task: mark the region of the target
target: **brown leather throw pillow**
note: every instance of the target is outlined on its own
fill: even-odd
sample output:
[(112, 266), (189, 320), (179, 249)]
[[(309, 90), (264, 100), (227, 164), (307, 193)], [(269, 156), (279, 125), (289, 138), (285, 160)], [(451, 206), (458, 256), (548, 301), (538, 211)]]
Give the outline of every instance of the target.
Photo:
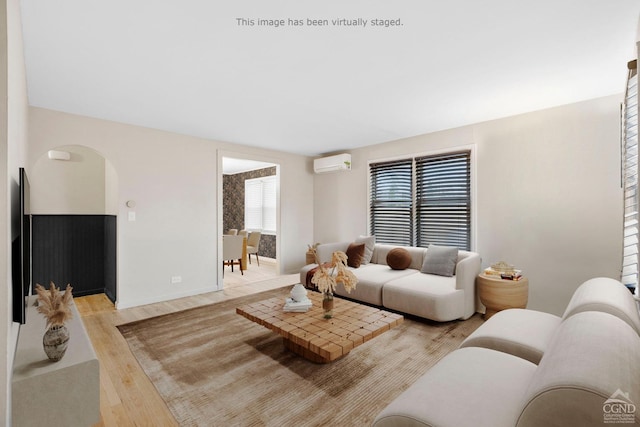
[(412, 259), (410, 253), (406, 249), (402, 248), (394, 248), (389, 251), (386, 258), (387, 264), (391, 268), (395, 270), (403, 270), (409, 267), (411, 263)]
[(361, 264), (364, 255), (365, 247), (365, 243), (351, 243), (346, 251), (347, 259), (347, 266), (354, 268), (359, 268)]

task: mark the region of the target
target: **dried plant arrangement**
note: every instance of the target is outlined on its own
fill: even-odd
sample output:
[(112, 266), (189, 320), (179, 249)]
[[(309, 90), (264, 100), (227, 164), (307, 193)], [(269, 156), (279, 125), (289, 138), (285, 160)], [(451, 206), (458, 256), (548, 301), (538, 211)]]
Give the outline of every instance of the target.
[(316, 256), (317, 258), (316, 252), (317, 248), (320, 243), (314, 243), (313, 245), (307, 244), (308, 248), (306, 254), (306, 264), (311, 264), (315, 262), (316, 262)]
[(334, 294), (338, 282), (342, 283), (348, 293), (355, 288), (358, 281), (356, 276), (347, 268), (347, 255), (341, 251), (335, 251), (332, 255), (332, 259), (330, 265), (331, 272), (318, 260), (316, 254), (316, 262), (320, 266), (312, 278), (311, 282), (316, 285), (320, 292)]
[(330, 270), (320, 262), (316, 251), (315, 253), (316, 263), (318, 264), (318, 268), (311, 279), (311, 283), (315, 284), (320, 292), (323, 294), (323, 299), (324, 319), (330, 319), (333, 315), (333, 294), (338, 283), (342, 283), (346, 291), (349, 293), (355, 288), (358, 281), (356, 276), (347, 268), (347, 262), (348, 258), (345, 252), (339, 251), (332, 252), (332, 258), (329, 264)]
[(66, 321), (72, 318), (72, 312), (70, 306), (72, 299), (72, 286), (68, 284), (63, 294), (52, 281), (48, 290), (39, 284), (36, 284), (36, 290), (38, 297), (38, 306), (37, 311), (45, 316), (47, 323), (47, 328), (64, 325)]

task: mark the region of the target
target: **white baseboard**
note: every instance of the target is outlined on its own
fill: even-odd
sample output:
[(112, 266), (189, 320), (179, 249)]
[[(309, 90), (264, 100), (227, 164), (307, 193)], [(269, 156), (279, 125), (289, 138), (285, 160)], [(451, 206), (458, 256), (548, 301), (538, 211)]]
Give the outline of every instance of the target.
[(142, 306), (145, 305), (162, 302), (173, 300), (180, 298), (192, 296), (210, 292), (218, 291), (220, 289), (209, 287), (203, 288), (175, 293), (161, 295), (157, 295), (147, 298), (128, 301), (116, 301), (116, 309), (124, 309)]

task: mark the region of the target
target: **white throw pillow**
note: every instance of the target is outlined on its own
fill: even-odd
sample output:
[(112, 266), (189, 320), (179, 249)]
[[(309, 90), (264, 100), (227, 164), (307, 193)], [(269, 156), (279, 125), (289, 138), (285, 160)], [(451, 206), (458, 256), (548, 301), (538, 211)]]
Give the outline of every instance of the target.
[(354, 241), (357, 243), (365, 243), (365, 249), (364, 254), (362, 260), (362, 264), (366, 264), (370, 263), (372, 258), (376, 240), (375, 241), (375, 236), (360, 236)]

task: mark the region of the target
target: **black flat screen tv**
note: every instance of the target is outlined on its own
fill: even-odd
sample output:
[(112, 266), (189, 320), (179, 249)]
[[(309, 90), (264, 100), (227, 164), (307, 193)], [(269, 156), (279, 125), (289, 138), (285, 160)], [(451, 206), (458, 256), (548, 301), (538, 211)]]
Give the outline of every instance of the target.
[(12, 270), (13, 292), (13, 321), (22, 324), (26, 323), (26, 307), (28, 297), (31, 293), (32, 270), (31, 253), (31, 233), (30, 188), (28, 178), (24, 168), (19, 168), (19, 201), (16, 207), (12, 211), (12, 221), (17, 220), (17, 229), (18, 235), (14, 237), (12, 244)]

